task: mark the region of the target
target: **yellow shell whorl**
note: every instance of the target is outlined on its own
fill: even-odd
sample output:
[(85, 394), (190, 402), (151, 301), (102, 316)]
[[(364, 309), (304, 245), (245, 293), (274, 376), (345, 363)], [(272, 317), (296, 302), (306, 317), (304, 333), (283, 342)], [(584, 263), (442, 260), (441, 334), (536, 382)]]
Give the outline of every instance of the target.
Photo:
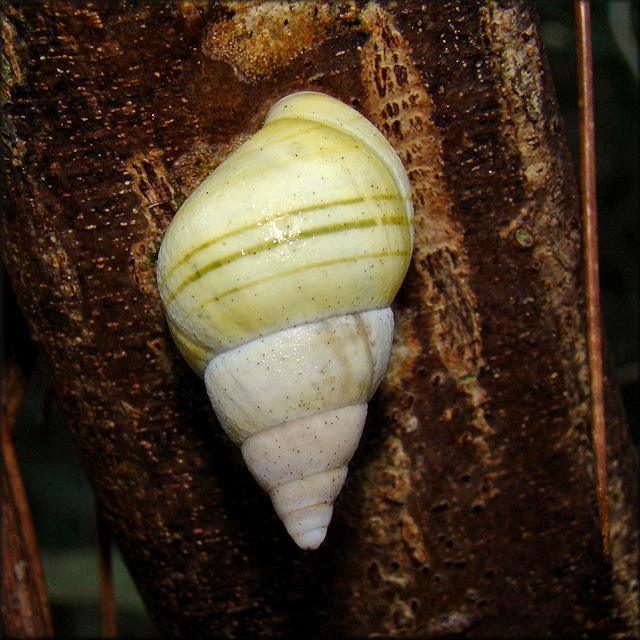
[(284, 98), (271, 108), (263, 128), (221, 164), (184, 202), (165, 235), (158, 258), (158, 284), (173, 337), (185, 358), (201, 375), (212, 356), (283, 328), (342, 314), (389, 307), (408, 269), (413, 243), (413, 211), (408, 180), (397, 155), (377, 129), (354, 109), (331, 97), (315, 92), (300, 92)]

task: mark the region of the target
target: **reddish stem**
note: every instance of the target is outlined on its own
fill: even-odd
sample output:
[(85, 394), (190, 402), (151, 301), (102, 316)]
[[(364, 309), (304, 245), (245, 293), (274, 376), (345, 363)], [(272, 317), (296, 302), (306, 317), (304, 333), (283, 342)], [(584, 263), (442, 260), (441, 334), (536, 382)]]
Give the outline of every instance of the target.
[(575, 6), (578, 72), (580, 145), (580, 178), (583, 233), (589, 370), (590, 374), (590, 399), (592, 434), (595, 456), (596, 488), (604, 551), (608, 554), (609, 550), (610, 527), (606, 451), (606, 428), (605, 423), (599, 282), (595, 159), (593, 88), (590, 15), (590, 5), (588, 0), (576, 0)]
[(28, 380), (25, 369), (17, 359), (10, 358), (4, 367), (1, 410), (2, 492), (2, 533), (1, 537), (2, 575), (2, 623), (4, 634), (8, 637), (54, 637), (51, 611), (36, 537), (26, 494), (13, 444), (13, 432), (26, 391)]

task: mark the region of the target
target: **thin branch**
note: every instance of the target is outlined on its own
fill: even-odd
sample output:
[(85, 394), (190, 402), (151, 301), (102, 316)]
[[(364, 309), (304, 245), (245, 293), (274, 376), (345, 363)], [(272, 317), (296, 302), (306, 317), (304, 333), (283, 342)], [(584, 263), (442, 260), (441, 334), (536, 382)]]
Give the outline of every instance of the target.
[(580, 180), (584, 254), (589, 367), (592, 434), (595, 458), (597, 496), (604, 550), (608, 555), (609, 549), (610, 527), (606, 454), (606, 427), (605, 423), (599, 282), (596, 189), (593, 88), (590, 15), (590, 5), (588, 0), (576, 0), (575, 4), (580, 128)]
[(28, 379), (22, 364), (16, 359), (11, 358), (4, 368), (1, 411), (2, 485), (2, 621), (4, 635), (8, 637), (54, 637), (51, 611), (37, 542), (26, 495), (14, 449), (12, 435), (26, 391)]

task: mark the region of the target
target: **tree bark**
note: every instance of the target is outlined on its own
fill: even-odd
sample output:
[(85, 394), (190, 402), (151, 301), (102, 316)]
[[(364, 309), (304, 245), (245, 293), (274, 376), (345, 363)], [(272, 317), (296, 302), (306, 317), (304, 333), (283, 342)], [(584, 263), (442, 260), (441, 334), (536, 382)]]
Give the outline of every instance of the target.
[[(4, 14), (4, 137), (6, 186), (3, 248), (6, 267), (112, 534), (152, 615), (165, 632), (183, 635), (442, 635), (460, 632), (468, 636), (619, 635), (638, 633), (636, 463), (617, 392), (609, 379), (606, 391), (612, 536), (610, 556), (603, 555), (597, 511), (589, 421), (588, 382), (578, 193), (534, 10), (527, 2), (360, 3), (9, 3)], [(366, 429), (323, 547), (313, 553), (298, 550), (214, 418), (203, 384), (176, 352), (165, 323), (155, 283), (155, 258), (162, 235), (183, 199), (225, 156), (259, 128), (269, 107), (281, 96), (302, 89), (325, 91), (356, 107), (386, 135), (409, 171), (416, 212), (416, 245), (411, 269), (394, 305), (397, 329), (390, 370), (370, 407)]]

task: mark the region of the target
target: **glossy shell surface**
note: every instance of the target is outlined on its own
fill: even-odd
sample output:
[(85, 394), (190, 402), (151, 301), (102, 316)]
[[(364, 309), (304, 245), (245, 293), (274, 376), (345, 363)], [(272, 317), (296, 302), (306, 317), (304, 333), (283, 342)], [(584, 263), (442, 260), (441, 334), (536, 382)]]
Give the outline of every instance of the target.
[(409, 185), (400, 160), (382, 134), (358, 112), (334, 98), (316, 92), (302, 92), (286, 97), (271, 108), (263, 128), (229, 157), (184, 202), (167, 231), (158, 257), (158, 283), (172, 333), (186, 360), (201, 374), (212, 356), (274, 331), (327, 317), (390, 306), (409, 266), (413, 239), (413, 213)]

